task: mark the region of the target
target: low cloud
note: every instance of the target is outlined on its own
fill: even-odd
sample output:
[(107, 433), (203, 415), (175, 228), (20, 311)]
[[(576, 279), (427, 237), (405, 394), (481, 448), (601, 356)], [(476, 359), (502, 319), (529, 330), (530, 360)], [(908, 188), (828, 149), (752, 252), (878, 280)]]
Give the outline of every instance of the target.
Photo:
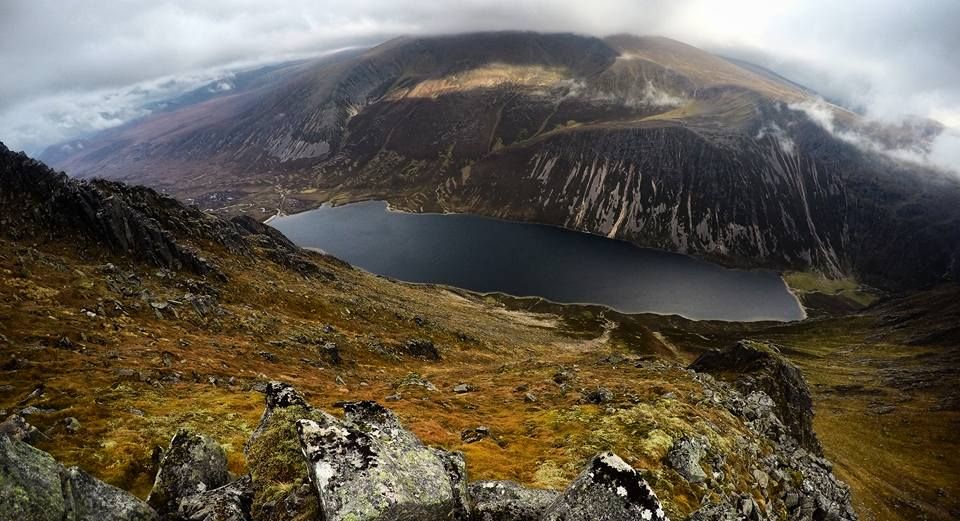
[[(803, 112), (813, 121), (835, 137), (866, 151), (882, 154), (895, 159), (919, 164), (945, 171), (957, 172), (960, 165), (960, 133), (954, 129), (937, 127), (932, 138), (926, 139), (924, 135), (910, 133), (909, 120), (886, 121), (865, 119), (865, 126), (857, 128), (847, 128), (837, 123), (837, 115), (842, 109), (819, 98), (805, 102), (790, 104), (789, 109)], [(881, 139), (878, 135), (867, 130), (867, 125), (876, 133), (885, 132), (896, 139)]]
[(373, 45), (395, 36), (510, 29), (549, 31), (570, 31), (601, 36), (617, 33), (654, 34), (671, 37), (723, 55), (749, 60), (767, 67), (873, 119), (895, 121), (906, 115), (934, 118), (949, 126), (960, 127), (960, 64), (954, 55), (960, 47), (960, 33), (955, 26), (960, 16), (960, 2), (949, 0), (906, 2), (899, 0), (788, 0), (772, 3), (760, 0), (727, 0), (720, 9), (713, 0), (463, 0), (455, 3), (447, 0), (288, 0), (281, 3), (252, 0), (169, 1), (131, 0), (120, 2), (33, 0), (20, 2), (0, 2), (0, 100), (0, 138), (16, 148), (39, 149), (48, 144), (135, 117), (143, 107), (139, 101), (196, 87), (195, 79), (217, 80), (209, 71), (230, 71), (246, 66), (315, 55), (336, 48)]

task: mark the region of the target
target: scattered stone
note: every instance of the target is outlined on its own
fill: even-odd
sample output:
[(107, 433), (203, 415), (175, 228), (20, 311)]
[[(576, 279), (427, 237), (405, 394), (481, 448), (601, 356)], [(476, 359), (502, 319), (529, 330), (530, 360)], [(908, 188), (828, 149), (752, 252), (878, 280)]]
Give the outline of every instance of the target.
[(453, 387), (453, 392), (460, 394), (471, 392), (475, 389), (473, 387), (465, 383), (461, 383)]
[(327, 362), (336, 366), (341, 364), (342, 360), (339, 349), (337, 344), (333, 342), (325, 342), (320, 348), (320, 352)]
[(473, 501), (473, 521), (538, 521), (547, 509), (559, 496), (559, 491), (526, 488), (512, 481), (478, 481), (469, 484), (469, 494)]
[(761, 488), (767, 488), (769, 481), (769, 475), (765, 472), (759, 469), (753, 469), (752, 474), (754, 479)]
[(461, 498), (455, 497), (447, 466), (434, 450), (427, 448), (410, 432), (404, 428), (392, 412), (373, 402), (356, 402), (345, 405), (345, 417), (342, 421), (328, 414), (317, 414), (318, 421), (303, 420), (297, 421), (297, 429), (304, 454), (308, 461), (310, 477), (319, 499), (322, 519), (326, 521), (449, 519), (460, 509)]
[(706, 454), (703, 444), (699, 441), (690, 437), (683, 437), (676, 440), (668, 453), (666, 458), (669, 465), (688, 481), (692, 483), (700, 483), (706, 480), (707, 476), (700, 465), (700, 461)]
[(229, 481), (226, 455), (222, 447), (210, 438), (182, 429), (171, 440), (169, 448), (164, 452), (154, 484), (146, 501), (162, 515), (177, 512), (181, 501), (185, 498), (223, 486)]
[(68, 417), (62, 420), (64, 427), (65, 431), (70, 434), (76, 434), (80, 429), (80, 422), (74, 417)]
[(248, 475), (224, 486), (188, 497), (181, 502), (177, 515), (184, 521), (251, 521), (251, 507), (253, 493), (251, 479)]
[(25, 361), (19, 358), (15, 355), (11, 355), (9, 359), (0, 366), (0, 370), (9, 371), (14, 371), (18, 370), (22, 368), (26, 365)]
[(41, 408), (34, 406), (23, 407), (19, 412), (19, 416), (25, 416), (50, 414), (57, 411), (54, 409), (47, 409)]
[(394, 393), (385, 397), (385, 400), (389, 402), (399, 401), (402, 399), (402, 395), (398, 393)]
[(538, 401), (536, 395), (533, 394), (529, 392), (528, 392), (524, 394), (524, 401), (528, 403), (535, 403)]
[(409, 373), (393, 385), (397, 388), (412, 387), (421, 387), (428, 391), (438, 391), (435, 385), (427, 380), (418, 373)]
[(555, 384), (561, 385), (565, 384), (569, 382), (573, 379), (573, 375), (568, 370), (562, 369), (553, 374), (553, 380)]
[(737, 509), (726, 503), (716, 503), (708, 501), (688, 517), (686, 521), (746, 521), (740, 515)]
[(488, 427), (484, 426), (480, 426), (475, 428), (465, 430), (461, 432), (461, 440), (466, 443), (473, 443), (478, 442), (490, 436), (490, 431)]
[(585, 395), (584, 399), (587, 403), (598, 404), (608, 403), (613, 400), (614, 396), (610, 390), (602, 387), (598, 387), (590, 391)]
[(258, 351), (257, 353), (260, 357), (269, 362), (274, 363), (278, 361), (278, 357), (274, 354), (268, 351)]
[(26, 397), (20, 400), (17, 404), (19, 406), (24, 405), (30, 401), (43, 395), (45, 390), (45, 385), (41, 383), (36, 386)]
[(0, 425), (0, 437), (6, 436), (16, 441), (30, 442), (35, 439), (39, 431), (18, 414), (12, 414), (5, 419)]
[(613, 453), (608, 452), (597, 455), (578, 477), (569, 486), (564, 493), (549, 506), (541, 519), (545, 521), (593, 521), (601, 519), (605, 521), (658, 521), (667, 520), (661, 505), (655, 494), (638, 472)]
[(439, 351), (431, 340), (427, 339), (411, 339), (404, 344), (404, 350), (412, 356), (426, 360), (437, 361), (441, 359)]

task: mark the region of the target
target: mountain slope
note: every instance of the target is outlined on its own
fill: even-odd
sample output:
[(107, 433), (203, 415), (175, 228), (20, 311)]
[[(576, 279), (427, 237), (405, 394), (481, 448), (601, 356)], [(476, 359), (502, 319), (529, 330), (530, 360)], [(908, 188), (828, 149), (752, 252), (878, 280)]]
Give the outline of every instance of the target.
[[(70, 179), (0, 145), (0, 410), (40, 429), (33, 442), (67, 465), (77, 465), (101, 479), (145, 497), (154, 484), (161, 451), (181, 427), (201, 432), (223, 444), (232, 474), (250, 473), (254, 497), (245, 498), (256, 519), (308, 519), (317, 506), (293, 427), (267, 434), (258, 449), (244, 451), (245, 442), (258, 434), (267, 380), (294, 383), (319, 411), (342, 412), (342, 402), (381, 400), (425, 443), (465, 453), (469, 480), (507, 479), (538, 488), (563, 488), (597, 451), (613, 450), (644, 473), (672, 519), (734, 517), (746, 504), (764, 519), (851, 518), (849, 499), (862, 517), (880, 520), (955, 519), (960, 499), (955, 429), (960, 413), (954, 376), (958, 362), (956, 285), (886, 303), (858, 315), (782, 324), (695, 322), (664, 315), (623, 315), (599, 306), (564, 306), (537, 299), (485, 296), (433, 286), (402, 284), (356, 270), (335, 259), (295, 247), (279, 233), (247, 217), (217, 218), (144, 188)], [(713, 348), (736, 346), (705, 369), (716, 377), (688, 370), (688, 363)], [(813, 425), (840, 483), (809, 438), (802, 451), (791, 433), (808, 432), (813, 398)], [(150, 251), (191, 252), (205, 264), (175, 263)], [(142, 247), (128, 248), (112, 232), (126, 229), (124, 236)], [(809, 387), (783, 355), (803, 369)], [(4, 464), (0, 477), (7, 480), (11, 465)]]
[[(349, 53), (282, 68), (250, 88), (135, 122), (87, 141), (51, 150), (46, 157), (72, 174), (143, 182), (210, 208), (262, 217), (278, 211), (299, 211), (326, 201), (342, 202), (377, 197), (406, 209), (458, 211), (549, 223), (738, 265), (820, 271), (834, 276), (851, 275), (889, 288), (928, 285), (960, 273), (960, 183), (946, 176), (862, 150), (822, 128), (800, 109), (813, 99), (807, 89), (669, 39), (620, 36), (601, 39), (573, 35), (506, 32), (395, 40), (360, 54)], [(832, 106), (838, 125), (855, 130), (865, 126), (855, 115)]]

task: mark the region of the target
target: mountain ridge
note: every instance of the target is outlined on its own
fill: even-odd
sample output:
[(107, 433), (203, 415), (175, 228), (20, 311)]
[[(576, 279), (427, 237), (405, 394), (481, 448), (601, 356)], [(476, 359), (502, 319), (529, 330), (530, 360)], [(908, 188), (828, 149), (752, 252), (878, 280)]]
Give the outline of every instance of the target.
[[(265, 218), (275, 212), (297, 212), (323, 203), (381, 198), (402, 209), (455, 211), (552, 224), (706, 258), (734, 266), (817, 271), (834, 277), (851, 276), (888, 288), (925, 287), (960, 274), (960, 183), (933, 171), (867, 152), (837, 137), (805, 114), (804, 104), (815, 101), (808, 91), (676, 41), (658, 37), (612, 36), (604, 39), (567, 34), (505, 32), (396, 39), (361, 53), (292, 66), (273, 83), (143, 120), (86, 144), (85, 151), (52, 158), (55, 165), (81, 177), (95, 175), (148, 184), (210, 209)], [(852, 132), (867, 128), (855, 114), (829, 107), (839, 129)]]

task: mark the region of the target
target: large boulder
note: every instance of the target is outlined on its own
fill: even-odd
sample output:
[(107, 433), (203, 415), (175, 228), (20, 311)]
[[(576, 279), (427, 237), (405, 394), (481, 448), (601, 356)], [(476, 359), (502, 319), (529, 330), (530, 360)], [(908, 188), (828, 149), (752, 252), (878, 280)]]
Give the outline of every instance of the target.
[(373, 402), (355, 402), (344, 405), (345, 417), (342, 421), (326, 413), (315, 420), (304, 419), (296, 422), (303, 453), (308, 462), (310, 477), (320, 502), (322, 517), (325, 521), (365, 521), (369, 520), (410, 521), (452, 519), (463, 514), (466, 507), (456, 492), (444, 459), (434, 450), (424, 446), (414, 434), (404, 428), (391, 411)]
[(27, 444), (0, 434), (0, 514), (0, 519), (23, 521), (156, 521), (159, 517), (147, 504), (130, 494), (96, 479), (77, 468), (64, 468), (48, 454)]
[(146, 501), (162, 515), (178, 512), (182, 499), (224, 486), (229, 480), (229, 476), (226, 455), (222, 447), (214, 440), (205, 436), (181, 429), (174, 436), (160, 463), (153, 487)]
[(472, 521), (539, 521), (548, 507), (555, 502), (559, 495), (558, 491), (526, 488), (512, 481), (478, 481), (469, 484), (469, 492), (473, 502)]
[(138, 498), (127, 492), (96, 479), (77, 467), (70, 467), (61, 474), (64, 492), (68, 497), (68, 510), (72, 510), (72, 517), (68, 514), (67, 519), (78, 521), (104, 521), (108, 520), (139, 521), (153, 520), (157, 518), (156, 512)]
[(813, 429), (813, 402), (809, 388), (800, 370), (780, 354), (780, 347), (771, 343), (742, 340), (726, 350), (715, 350), (704, 353), (694, 361), (690, 368), (696, 371), (709, 373), (719, 378), (729, 380), (746, 396), (761, 392), (773, 399), (775, 413), (791, 435), (804, 447), (818, 454), (823, 452)]
[(251, 480), (248, 475), (222, 487), (194, 495), (181, 501), (178, 512), (178, 517), (185, 521), (252, 521), (250, 513), (253, 493)]
[(543, 521), (593, 521), (601, 519), (605, 521), (663, 521), (667, 518), (656, 495), (639, 473), (615, 454), (607, 452), (595, 456), (588, 466), (568, 487), (565, 492), (550, 505), (542, 518)]

